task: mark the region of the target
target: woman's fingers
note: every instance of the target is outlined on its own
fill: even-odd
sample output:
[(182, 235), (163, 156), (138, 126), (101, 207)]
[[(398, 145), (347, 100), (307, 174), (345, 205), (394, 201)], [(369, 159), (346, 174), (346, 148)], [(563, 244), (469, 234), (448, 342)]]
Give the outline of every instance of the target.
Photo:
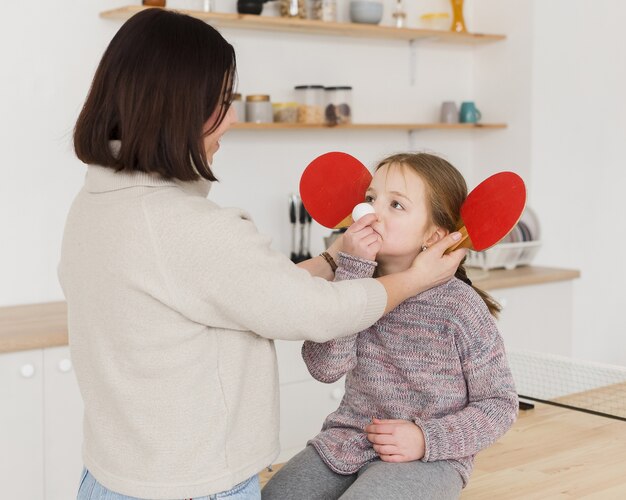
[[(446, 236), (436, 243), (431, 246), (427, 251), (439, 253), (439, 255), (443, 255), (447, 249), (455, 244), (459, 241), (461, 237), (461, 233), (457, 232), (453, 232)], [(450, 256), (454, 256), (456, 261), (457, 257), (461, 256), (458, 261), (462, 260), (462, 256), (465, 256), (467, 249), (457, 249), (449, 254)]]

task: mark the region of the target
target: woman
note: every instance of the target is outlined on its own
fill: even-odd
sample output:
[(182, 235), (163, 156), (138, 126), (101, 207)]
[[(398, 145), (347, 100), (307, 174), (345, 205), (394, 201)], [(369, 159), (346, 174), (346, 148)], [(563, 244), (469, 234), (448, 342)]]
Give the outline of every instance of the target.
[[(233, 498), (260, 498), (257, 473), (278, 455), (278, 385), (273, 339), (325, 341), (358, 332), (413, 294), (450, 279), (465, 251), (442, 255), (455, 239), (448, 238), (404, 272), (379, 278), (332, 284), (333, 271), (326, 259), (318, 256), (298, 267), (269, 247), (269, 238), (259, 234), (247, 214), (237, 209), (225, 209), (206, 199), (214, 176), (211, 165), (221, 137), (236, 118), (230, 106), (236, 71), (234, 50), (217, 31), (195, 18), (151, 8), (134, 16), (122, 26), (104, 53), (73, 135), (76, 154), (88, 167), (85, 184), (72, 205), (65, 228), (59, 276), (68, 304), (69, 341), (77, 377), (85, 406), (83, 456), (85, 467), (78, 498), (134, 498), (173, 499), (218, 495)], [(375, 216), (368, 216), (355, 225), (375, 248), (381, 240), (369, 225)], [(341, 248), (340, 241), (328, 252), (335, 257)]]

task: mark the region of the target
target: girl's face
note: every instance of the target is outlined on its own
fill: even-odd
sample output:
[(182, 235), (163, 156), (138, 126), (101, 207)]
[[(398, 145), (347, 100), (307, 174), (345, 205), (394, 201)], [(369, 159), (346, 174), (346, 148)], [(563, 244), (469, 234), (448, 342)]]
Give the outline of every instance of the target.
[[(230, 128), (232, 124), (236, 122), (236, 113), (233, 107), (230, 106), (220, 126), (210, 134), (204, 137), (204, 147), (206, 152), (207, 162), (212, 165), (214, 155), (220, 147), (220, 140), (223, 134)], [(220, 109), (218, 107), (204, 124), (203, 133), (205, 133), (210, 130), (219, 115)]]
[(426, 196), (426, 187), (420, 176), (410, 168), (395, 164), (387, 164), (377, 170), (374, 175), (366, 194), (366, 201), (372, 204), (379, 218), (371, 227), (382, 237), (382, 246), (377, 256), (383, 260), (414, 259), (421, 250), (423, 245), (429, 246), (438, 240), (442, 235), (441, 230), (433, 225), (430, 220)]

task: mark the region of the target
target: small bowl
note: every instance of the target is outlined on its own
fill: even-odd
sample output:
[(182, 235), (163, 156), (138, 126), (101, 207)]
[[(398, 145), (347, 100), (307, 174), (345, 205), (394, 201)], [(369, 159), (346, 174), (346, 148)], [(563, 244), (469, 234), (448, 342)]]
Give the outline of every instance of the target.
[(349, 6), (350, 20), (355, 23), (378, 24), (382, 20), (383, 12), (383, 5), (380, 1), (364, 0), (351, 0)]
[(237, 12), (241, 14), (245, 14), (260, 15), (262, 11), (263, 7), (263, 0), (238, 0), (237, 5)]

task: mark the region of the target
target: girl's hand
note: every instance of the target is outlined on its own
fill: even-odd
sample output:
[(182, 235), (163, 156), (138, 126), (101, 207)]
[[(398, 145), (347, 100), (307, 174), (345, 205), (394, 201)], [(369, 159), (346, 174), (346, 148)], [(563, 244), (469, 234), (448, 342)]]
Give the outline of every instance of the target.
[(353, 256), (373, 261), (381, 247), (382, 241), (381, 236), (372, 229), (371, 224), (377, 221), (377, 214), (367, 214), (351, 225), (343, 235), (342, 248), (343, 252)]
[(421, 428), (411, 421), (392, 419), (379, 419), (373, 418), (372, 423), (365, 427), (368, 439), (373, 445), (373, 447), (383, 461), (390, 462), (407, 462), (422, 459), (425, 453), (425, 440)]

